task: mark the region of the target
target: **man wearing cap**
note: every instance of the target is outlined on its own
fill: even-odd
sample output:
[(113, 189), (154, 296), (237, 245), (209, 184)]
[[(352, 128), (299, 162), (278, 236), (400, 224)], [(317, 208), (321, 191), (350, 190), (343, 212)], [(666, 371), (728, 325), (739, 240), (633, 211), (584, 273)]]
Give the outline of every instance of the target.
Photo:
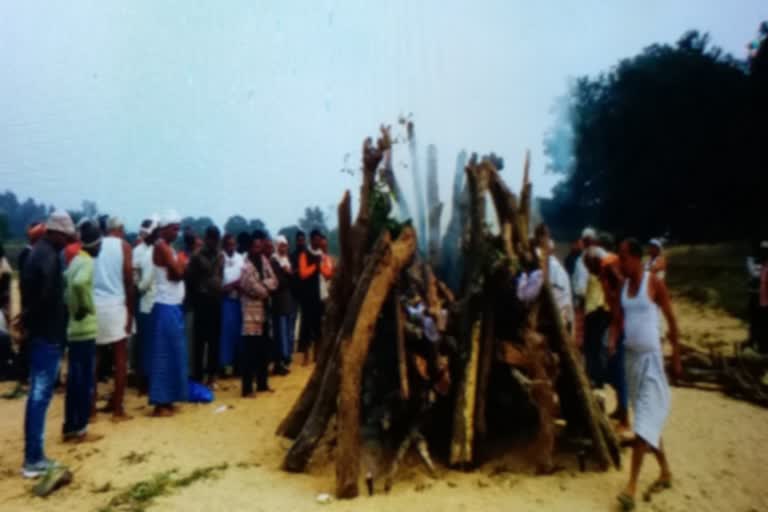
[(64, 283), (60, 253), (76, 233), (71, 217), (65, 211), (56, 210), (48, 218), (45, 235), (34, 245), (25, 262), (20, 283), (22, 295), (21, 327), (26, 332), (25, 341), (28, 350), (30, 373), (30, 389), (25, 410), (25, 447), (23, 475), (28, 478), (36, 478), (56, 464), (45, 457), (44, 448), (45, 419), (53, 392), (67, 330), (67, 312), (64, 300)]
[(136, 317), (136, 334), (134, 340), (134, 357), (135, 367), (139, 380), (139, 391), (143, 394), (147, 393), (149, 369), (149, 345), (151, 338), (151, 315), (155, 294), (154, 266), (152, 260), (152, 248), (157, 238), (157, 217), (153, 215), (150, 219), (143, 220), (140, 230), (141, 242), (133, 249), (132, 260), (134, 272), (134, 280), (138, 302), (138, 311)]
[(665, 280), (667, 265), (666, 258), (663, 253), (663, 245), (660, 239), (654, 238), (649, 241), (648, 248), (649, 255), (650, 257), (646, 265), (646, 270), (652, 273), (660, 280)]
[[(134, 301), (133, 295), (132, 254), (130, 246), (124, 239), (124, 230), (122, 221), (115, 217), (110, 217), (107, 221), (107, 235), (103, 238), (100, 252), (95, 261), (94, 272), (94, 296), (98, 322), (97, 347), (111, 347), (114, 367), (114, 389), (110, 403), (104, 411), (112, 411), (112, 419), (116, 422), (131, 419), (125, 412), (123, 403), (127, 370), (127, 339), (132, 330)], [(101, 349), (101, 355), (97, 360), (102, 364), (108, 364)], [(94, 389), (94, 406), (97, 395), (95, 382)]]
[(101, 233), (95, 222), (88, 220), (79, 224), (81, 250), (70, 262), (64, 275), (66, 283), (65, 295), (69, 316), (67, 333), (68, 353), (68, 365), (63, 433), (63, 441), (76, 443), (99, 440), (102, 436), (90, 434), (87, 429), (91, 410), (92, 390), (94, 385), (95, 343), (98, 329), (93, 294), (94, 290), (93, 281), (94, 258), (98, 255), (101, 243)]
[(188, 361), (184, 314), (182, 307), (185, 298), (184, 263), (171, 246), (178, 237), (181, 226), (181, 218), (175, 211), (169, 211), (162, 215), (159, 221), (158, 239), (155, 243), (152, 253), (155, 281), (155, 301), (152, 312), (152, 339), (150, 345), (149, 390), (149, 403), (155, 407), (153, 414), (156, 418), (171, 416), (176, 412), (175, 403), (185, 401), (188, 395)]

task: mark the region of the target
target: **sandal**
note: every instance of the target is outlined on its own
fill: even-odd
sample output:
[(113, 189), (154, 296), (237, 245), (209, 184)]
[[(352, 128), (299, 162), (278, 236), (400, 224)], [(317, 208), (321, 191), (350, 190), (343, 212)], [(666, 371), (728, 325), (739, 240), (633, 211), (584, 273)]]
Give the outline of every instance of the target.
[(663, 480), (659, 479), (652, 483), (646, 490), (643, 495), (643, 501), (650, 502), (653, 494), (657, 494), (662, 492), (665, 490), (671, 489), (672, 485), (671, 480)]
[(621, 506), (621, 510), (624, 512), (628, 512), (635, 509), (635, 501), (633, 497), (625, 493), (621, 493), (617, 498)]

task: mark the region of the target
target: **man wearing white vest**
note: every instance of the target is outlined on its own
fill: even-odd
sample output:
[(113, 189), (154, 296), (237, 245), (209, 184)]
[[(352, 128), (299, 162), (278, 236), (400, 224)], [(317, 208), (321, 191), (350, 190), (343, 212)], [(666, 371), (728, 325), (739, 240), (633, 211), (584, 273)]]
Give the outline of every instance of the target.
[[(133, 320), (134, 291), (132, 271), (132, 251), (129, 245), (124, 239), (124, 224), (114, 216), (107, 221), (107, 235), (103, 238), (101, 251), (95, 261), (94, 270), (94, 296), (98, 325), (96, 344), (101, 347), (111, 345), (114, 365), (114, 389), (108, 410), (112, 411), (112, 420), (116, 422), (131, 419), (125, 412), (123, 402), (126, 381), (127, 365), (127, 339), (131, 332)], [(97, 381), (94, 386), (94, 406), (97, 396)]]

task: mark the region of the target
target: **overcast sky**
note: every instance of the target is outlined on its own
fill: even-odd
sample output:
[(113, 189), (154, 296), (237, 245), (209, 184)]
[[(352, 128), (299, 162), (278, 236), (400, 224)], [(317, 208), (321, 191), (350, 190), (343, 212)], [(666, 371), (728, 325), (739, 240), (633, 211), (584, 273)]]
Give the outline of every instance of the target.
[[(359, 189), (358, 177), (341, 172), (342, 167), (359, 168), (360, 142), (382, 122), (395, 123), (399, 115), (412, 113), (423, 159), (428, 142), (438, 146), (442, 197), (447, 200), (458, 150), (501, 153), (506, 160), (505, 178), (517, 189), (524, 150), (531, 147), (534, 192), (545, 196), (557, 178), (546, 173), (541, 141), (553, 121), (550, 107), (572, 77), (599, 72), (655, 42), (675, 42), (686, 29), (709, 31), (714, 42), (741, 58), (760, 21), (768, 18), (767, 0), (695, 0), (424, 1), (313, 0), (297, 1), (24, 0), (0, 2), (0, 188), (68, 208), (78, 207), (82, 199), (95, 199), (101, 210), (116, 213), (135, 223), (150, 213), (173, 207), (184, 215), (209, 215), (221, 223), (233, 212), (264, 219), (272, 230), (295, 222), (307, 205), (333, 206), (346, 188)], [(405, 167), (397, 166), (398, 177), (408, 185), (411, 178)], [(395, 158), (408, 162), (407, 148), (398, 145)]]

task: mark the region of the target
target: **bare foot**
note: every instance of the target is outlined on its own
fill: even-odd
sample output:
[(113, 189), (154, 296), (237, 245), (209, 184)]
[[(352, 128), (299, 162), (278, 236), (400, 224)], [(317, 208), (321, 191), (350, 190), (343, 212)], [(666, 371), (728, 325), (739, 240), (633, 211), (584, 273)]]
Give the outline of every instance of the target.
[(112, 423), (119, 423), (131, 420), (134, 418), (123, 411), (124, 412), (114, 413), (111, 419)]
[(173, 411), (167, 407), (157, 406), (154, 410), (152, 414), (153, 417), (159, 417), (157, 418), (165, 417), (169, 417), (173, 416)]

